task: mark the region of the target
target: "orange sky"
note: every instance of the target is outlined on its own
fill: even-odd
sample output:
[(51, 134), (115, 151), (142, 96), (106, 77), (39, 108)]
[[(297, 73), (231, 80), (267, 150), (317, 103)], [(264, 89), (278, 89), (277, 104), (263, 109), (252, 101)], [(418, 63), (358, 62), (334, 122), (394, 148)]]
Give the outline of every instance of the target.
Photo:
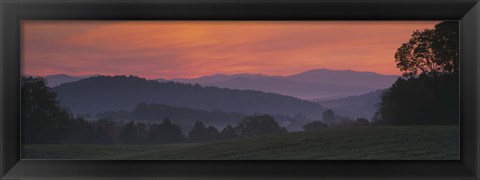
[(47, 75), (58, 74), (81, 75), (93, 74), (126, 75), (135, 75), (148, 78), (190, 78), (220, 73), (226, 74), (249, 73), (272, 75), (288, 75), (302, 72), (307, 70), (324, 68), (343, 70), (370, 71), (382, 74), (402, 74), (395, 66), (394, 57), (397, 48), (407, 41), (414, 30), (419, 29), (431, 28), (440, 21), (312, 21), (305, 22), (290, 21), (23, 21), (22, 26), (22, 73), (32, 75)]

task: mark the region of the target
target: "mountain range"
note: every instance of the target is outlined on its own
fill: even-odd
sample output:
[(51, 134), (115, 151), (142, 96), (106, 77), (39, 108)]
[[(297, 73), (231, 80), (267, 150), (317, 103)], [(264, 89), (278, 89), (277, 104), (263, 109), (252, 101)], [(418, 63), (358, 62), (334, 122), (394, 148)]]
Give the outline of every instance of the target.
[[(256, 90), (281, 94), (295, 97), (306, 100), (311, 100), (328, 98), (333, 97), (343, 97), (362, 94), (381, 89), (389, 88), (399, 76), (391, 75), (383, 75), (371, 72), (362, 72), (346, 70), (315, 69), (292, 75), (286, 76), (268, 76), (260, 74), (235, 74), (231, 75), (219, 74), (190, 79), (169, 79), (173, 81), (194, 84), (199, 84), (205, 86), (210, 86), (234, 89)], [(159, 79), (159, 81), (168, 81), (165, 79)]]
[[(154, 79), (160, 82), (166, 82), (171, 81), (194, 84), (199, 84), (205, 86), (210, 86), (234, 89), (255, 90), (276, 93), (295, 97), (306, 100), (329, 99), (333, 97), (345, 97), (353, 95), (359, 95), (379, 89), (389, 88), (398, 77), (394, 75), (383, 75), (371, 72), (362, 72), (346, 70), (315, 69), (287, 76), (270, 76), (259, 74), (234, 74), (232, 75), (218, 74), (189, 79), (181, 78), (168, 79), (162, 78)], [(76, 81), (97, 75), (75, 76), (71, 76), (64, 74), (55, 75), (45, 76), (48, 81), (48, 87), (54, 87), (64, 83)]]
[(393, 75), (383, 75), (371, 72), (362, 72), (343, 70), (316, 69), (288, 76), (270, 76), (259, 74), (236, 74), (230, 75), (218, 74), (189, 79), (161, 79), (149, 80), (132, 76), (100, 76), (96, 75), (76, 76), (71, 76), (63, 74), (44, 76), (48, 81), (48, 85), (57, 93), (61, 104), (69, 109), (75, 114), (94, 114), (108, 111), (131, 110), (139, 103), (150, 103), (165, 104), (175, 107), (183, 107), (207, 111), (212, 111), (216, 110), (246, 114), (261, 113), (292, 115), (299, 113), (313, 119), (319, 119), (326, 108), (333, 109), (335, 113), (355, 119), (362, 117), (369, 119), (373, 116), (376, 110), (375, 105), (380, 102), (380, 96), (384, 89), (390, 87), (398, 77)]
[[(331, 99), (334, 97), (345, 97), (354, 95), (358, 95), (381, 89), (389, 88), (398, 77), (394, 75), (383, 75), (371, 72), (362, 72), (347, 70), (314, 69), (300, 73), (287, 76), (270, 76), (259, 74), (234, 74), (232, 75), (218, 74), (189, 79), (181, 78), (168, 79), (162, 78), (154, 79), (159, 82), (165, 82), (172, 81), (193, 84), (199, 84), (203, 86), (211, 86), (225, 88), (247, 90), (254, 90), (274, 93), (291, 96), (306, 100)], [(45, 76), (50, 87), (54, 87), (63, 83), (72, 82), (91, 77), (96, 75), (78, 76), (71, 76), (62, 74)]]

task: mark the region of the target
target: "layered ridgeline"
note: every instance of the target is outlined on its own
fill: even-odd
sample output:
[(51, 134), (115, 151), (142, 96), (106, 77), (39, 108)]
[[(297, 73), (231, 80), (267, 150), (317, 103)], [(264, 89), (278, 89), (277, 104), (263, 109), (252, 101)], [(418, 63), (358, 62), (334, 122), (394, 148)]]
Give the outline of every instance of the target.
[(316, 102), (326, 108), (332, 109), (334, 112), (354, 119), (361, 118), (371, 119), (376, 113), (378, 104), (381, 102), (381, 96), (385, 89), (375, 91), (360, 95), (344, 97), (335, 99), (325, 100), (316, 100)]
[[(233, 74), (229, 75), (221, 74), (217, 74), (189, 79), (175, 78), (177, 79), (168, 79), (160, 78), (155, 80), (162, 82), (172, 81), (193, 84), (199, 84), (203, 86), (210, 86), (234, 89), (249, 90), (256, 90), (266, 92), (271, 92), (294, 97), (306, 100), (324, 99), (334, 97), (343, 97), (363, 94), (380, 89), (385, 89), (390, 87), (398, 77), (394, 75), (384, 75), (371, 72), (362, 72), (347, 70), (314, 69), (300, 73), (287, 76), (271, 76), (259, 74)], [(44, 77), (48, 80), (49, 87), (54, 87), (62, 83), (71, 82), (90, 77), (91, 76), (69, 76), (61, 75), (53, 75)]]
[(75, 115), (82, 114), (95, 114), (109, 111), (128, 110), (132, 110), (140, 103), (146, 103), (165, 104), (170, 106), (191, 108), (200, 110), (213, 111), (233, 112), (245, 114), (262, 113), (276, 115), (274, 114), (295, 115), (299, 113), (311, 118), (317, 119), (321, 118), (322, 112), (326, 110), (321, 105), (311, 102), (288, 96), (272, 93), (267, 93), (259, 91), (247, 90), (237, 90), (214, 87), (205, 87), (198, 85), (186, 84), (175, 82), (160, 82), (152, 80), (148, 80), (133, 76), (97, 76), (80, 80), (75, 82), (65, 83), (52, 89), (57, 95), (61, 105), (67, 108)]
[[(271, 92), (296, 97), (302, 99), (309, 100), (321, 98), (358, 95), (381, 89), (389, 88), (399, 76), (391, 75), (383, 75), (372, 72), (362, 72), (346, 70), (315, 69), (292, 75), (286, 76), (270, 76), (259, 74), (237, 74), (229, 75), (219, 74), (190, 79), (170, 79), (172, 81), (209, 86), (221, 87), (235, 89), (240, 89), (257, 90), (265, 92)], [(165, 79), (158, 79), (161, 81), (165, 81)]]

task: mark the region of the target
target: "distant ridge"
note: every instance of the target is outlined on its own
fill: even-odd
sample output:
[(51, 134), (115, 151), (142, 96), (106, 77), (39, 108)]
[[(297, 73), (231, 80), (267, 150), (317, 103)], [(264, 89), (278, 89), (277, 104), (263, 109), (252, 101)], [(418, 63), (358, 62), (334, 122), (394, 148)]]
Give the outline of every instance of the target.
[(170, 81), (174, 81), (178, 82), (196, 84), (194, 83), (203, 84), (208, 84), (224, 82), (235, 78), (241, 78), (239, 77), (246, 78), (250, 78), (254, 79), (257, 78), (261, 78), (272, 77), (270, 76), (259, 74), (249, 74), (243, 73), (245, 74), (237, 74), (231, 75), (221, 74), (217, 74), (199, 77), (197, 78), (188, 79), (182, 78), (170, 79)]
[(211, 86), (234, 89), (257, 90), (265, 92), (269, 92), (281, 94), (295, 97), (306, 100), (312, 99), (320, 97), (341, 96), (347, 96), (355, 94), (360, 94), (364, 92), (368, 92), (376, 89), (369, 87), (365, 86), (361, 86), (339, 85), (335, 84), (315, 83), (299, 82), (292, 80), (284, 78), (274, 78), (270, 77), (264, 78), (240, 78), (234, 78), (224, 82), (219, 83), (205, 84), (202, 85)]
[(255, 90), (266, 92), (272, 92), (295, 97), (306, 100), (327, 98), (332, 97), (343, 97), (364, 94), (379, 89), (389, 88), (396, 80), (399, 77), (395, 75), (384, 75), (372, 72), (363, 72), (348, 70), (315, 69), (287, 76), (270, 76), (259, 74), (231, 74), (233, 75), (218, 74), (190, 79), (170, 79), (170, 81), (174, 81), (193, 84), (198, 84), (206, 86), (211, 86), (234, 89)]
[(371, 87), (377, 89), (387, 88), (391, 86), (399, 76), (393, 75), (382, 75), (377, 73), (371, 72), (363, 72), (348, 70), (339, 70), (319, 69), (315, 69), (292, 75), (285, 77), (288, 79), (297, 81), (301, 82), (316, 83), (321, 83), (343, 85), (360, 86), (364, 86)]
[[(299, 98), (304, 100), (327, 99), (334, 97), (344, 97), (363, 94), (380, 89), (389, 88), (399, 76), (393, 75), (383, 75), (372, 72), (363, 72), (347, 70), (314, 69), (308, 71), (286, 76), (270, 76), (259, 74), (234, 74), (230, 75), (224, 74), (216, 74), (189, 79), (181, 78), (170, 79), (160, 78), (154, 80), (158, 82), (167, 82), (172, 81), (191, 84), (198, 84), (204, 86), (210, 86), (233, 89), (246, 90), (253, 90), (280, 94)], [(73, 76), (61, 74), (44, 77), (49, 81), (48, 86), (54, 87), (64, 83), (73, 82), (97, 75), (77, 76)]]
[(96, 74), (91, 75), (79, 76), (72, 76), (64, 74), (58, 74), (54, 75), (44, 76), (44, 77), (47, 81), (47, 86), (52, 87), (58, 86), (59, 85), (65, 83), (76, 81), (90, 77), (97, 76)]

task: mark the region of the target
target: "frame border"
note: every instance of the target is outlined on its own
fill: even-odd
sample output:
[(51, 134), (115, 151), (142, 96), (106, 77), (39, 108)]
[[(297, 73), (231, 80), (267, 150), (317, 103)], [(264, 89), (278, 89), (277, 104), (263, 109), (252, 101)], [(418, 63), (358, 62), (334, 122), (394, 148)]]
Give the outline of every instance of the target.
[[(310, 179), (314, 178), (383, 179), (387, 178), (400, 179), (480, 179), (479, 107), (480, 89), (479, 77), (480, 63), (480, 4), (478, 0), (392, 0), (388, 1), (372, 0), (222, 0), (110, 0), (0, 0), (0, 169), (0, 179), (63, 178), (122, 178), (149, 179), (153, 178), (198, 179)], [(107, 161), (97, 160), (20, 160), (19, 120), (20, 108), (19, 95), (20, 55), (20, 20), (27, 20), (435, 20), (460, 20), (461, 96), (461, 160), (457, 161), (338, 161), (334, 160), (316, 161), (161, 161), (111, 160)]]

